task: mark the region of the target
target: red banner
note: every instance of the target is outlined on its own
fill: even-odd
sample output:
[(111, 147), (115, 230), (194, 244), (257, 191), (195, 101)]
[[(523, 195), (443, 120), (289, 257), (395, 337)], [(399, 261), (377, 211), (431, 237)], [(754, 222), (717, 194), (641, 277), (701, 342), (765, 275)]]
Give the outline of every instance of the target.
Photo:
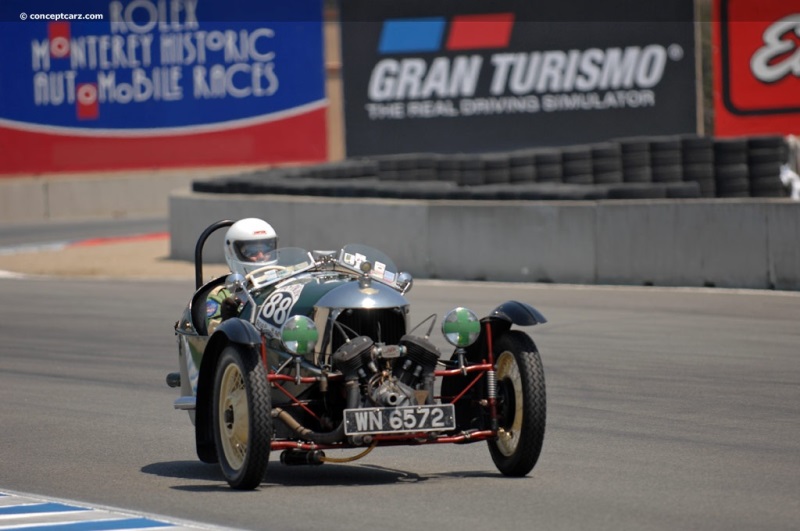
[(800, 134), (800, 0), (715, 0), (713, 53), (715, 129), (715, 136), (734, 136), (758, 134)]

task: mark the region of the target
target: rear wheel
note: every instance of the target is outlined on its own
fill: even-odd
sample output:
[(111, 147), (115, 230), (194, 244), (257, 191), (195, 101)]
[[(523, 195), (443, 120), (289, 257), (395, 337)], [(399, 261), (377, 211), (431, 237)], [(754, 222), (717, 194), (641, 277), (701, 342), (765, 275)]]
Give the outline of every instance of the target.
[(509, 476), (524, 476), (533, 469), (538, 460), (543, 442), (546, 419), (546, 398), (544, 374), (540, 356), (533, 341), (527, 334), (514, 330), (501, 335), (495, 343), (495, 365), (497, 381), (497, 408), (499, 420), (499, 432), (498, 439), (487, 441), (493, 461), (500, 472)]
[(265, 371), (258, 354), (251, 349), (236, 345), (230, 345), (223, 350), (216, 368), (213, 407), (213, 427), (218, 459), (223, 473), (230, 486), (235, 489), (254, 489), (261, 483), (268, 464), (272, 429), (271, 420), (271, 403)]

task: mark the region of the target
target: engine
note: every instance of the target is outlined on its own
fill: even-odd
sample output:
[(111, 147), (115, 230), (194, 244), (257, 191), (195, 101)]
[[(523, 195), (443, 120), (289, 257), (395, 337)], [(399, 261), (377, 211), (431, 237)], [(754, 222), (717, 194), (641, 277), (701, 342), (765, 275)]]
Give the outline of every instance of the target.
[(394, 407), (429, 403), (433, 402), (433, 387), (435, 367), (440, 356), (439, 349), (426, 338), (404, 334), (396, 345), (377, 345), (369, 336), (359, 336), (340, 346), (332, 356), (333, 366), (343, 373), (346, 381), (356, 381), (361, 385), (362, 407)]

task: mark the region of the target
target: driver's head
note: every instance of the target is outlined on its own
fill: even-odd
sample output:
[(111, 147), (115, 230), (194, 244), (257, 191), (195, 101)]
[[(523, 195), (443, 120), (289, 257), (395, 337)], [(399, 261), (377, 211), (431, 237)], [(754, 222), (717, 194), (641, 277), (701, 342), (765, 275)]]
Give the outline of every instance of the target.
[(224, 247), (225, 258), (231, 272), (245, 275), (252, 271), (270, 263), (272, 252), (277, 246), (277, 234), (270, 224), (260, 219), (254, 218), (247, 218), (238, 221), (229, 228), (225, 236)]

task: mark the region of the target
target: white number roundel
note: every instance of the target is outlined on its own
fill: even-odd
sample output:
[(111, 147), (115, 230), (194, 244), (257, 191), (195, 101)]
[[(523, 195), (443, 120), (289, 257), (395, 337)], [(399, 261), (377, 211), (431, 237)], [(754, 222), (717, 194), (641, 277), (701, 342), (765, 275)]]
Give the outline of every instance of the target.
[(284, 291), (279, 291), (274, 293), (266, 300), (261, 309), (260, 315), (261, 319), (274, 326), (279, 327), (285, 322), (289, 315), (291, 309), (295, 303), (295, 299), (292, 293)]

